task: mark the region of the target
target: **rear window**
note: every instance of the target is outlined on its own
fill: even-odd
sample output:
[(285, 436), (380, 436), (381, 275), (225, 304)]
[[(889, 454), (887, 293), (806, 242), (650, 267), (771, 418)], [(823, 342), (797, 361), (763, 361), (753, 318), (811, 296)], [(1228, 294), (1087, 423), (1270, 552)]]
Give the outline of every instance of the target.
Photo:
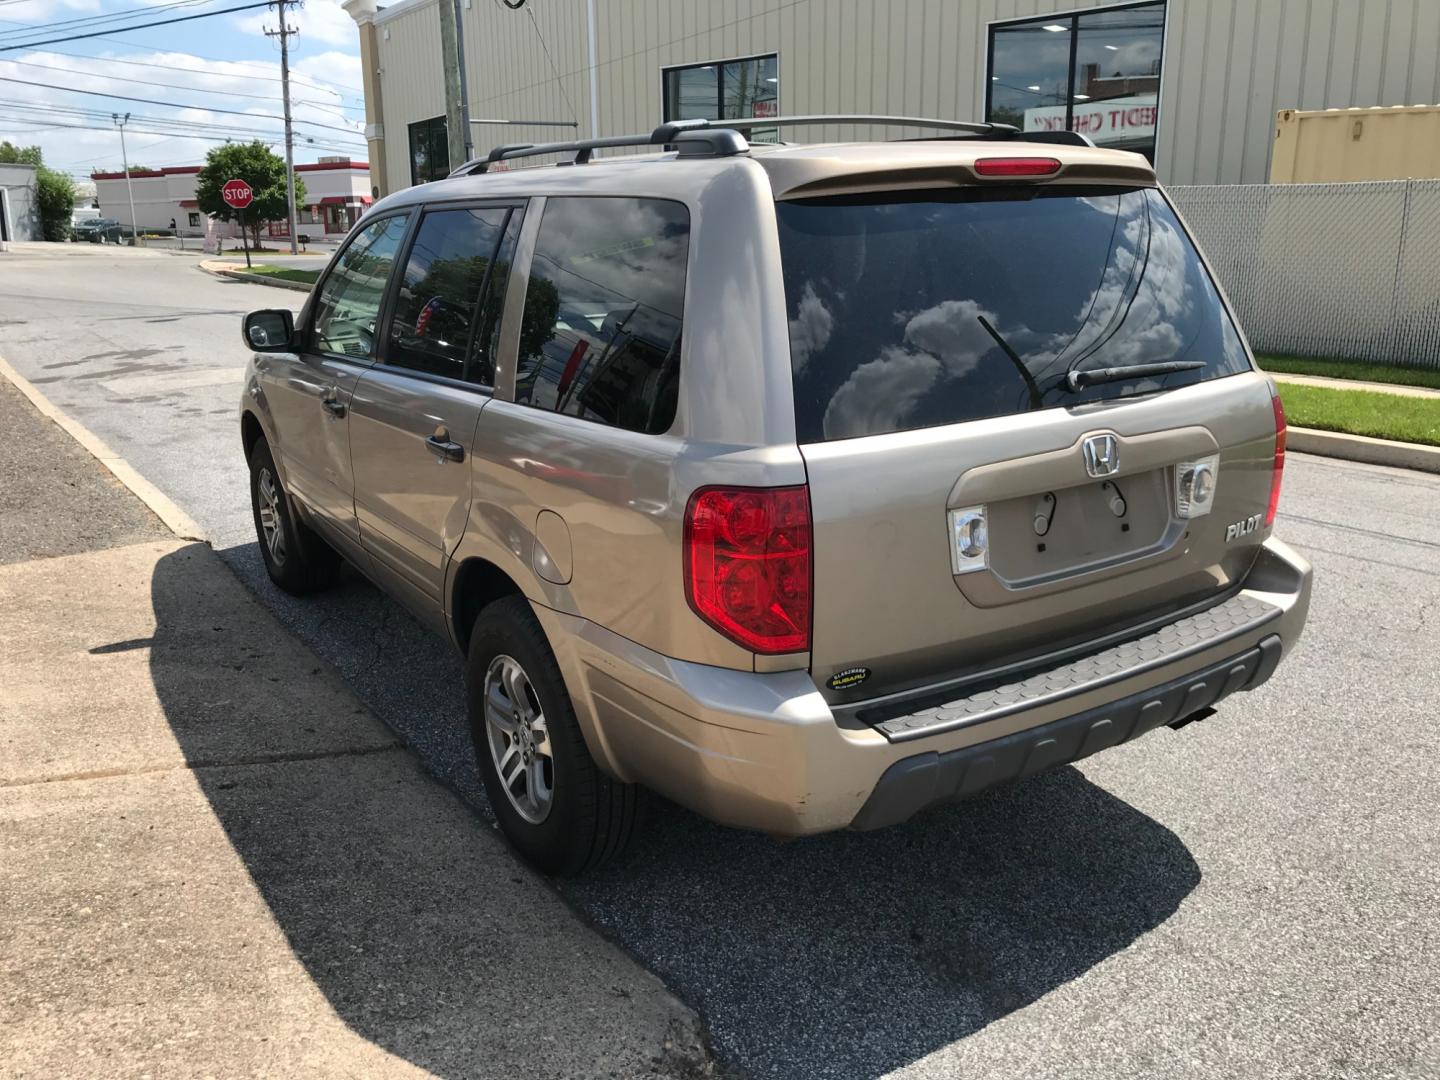
[[(788, 201), (777, 204), (788, 312), (798, 440), (815, 442), (929, 427), (1169, 389), (1249, 370), (1249, 359), (1208, 275), (1170, 207), (1155, 189), (1036, 186)], [(1203, 361), (1202, 369), (1094, 385), (1072, 393), (1064, 385), (1068, 371), (1176, 361)]]

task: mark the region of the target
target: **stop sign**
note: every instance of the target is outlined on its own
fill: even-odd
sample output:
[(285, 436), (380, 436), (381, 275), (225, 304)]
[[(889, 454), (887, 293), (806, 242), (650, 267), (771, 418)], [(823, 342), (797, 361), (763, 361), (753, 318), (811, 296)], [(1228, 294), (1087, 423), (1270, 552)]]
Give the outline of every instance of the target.
[(231, 179), (222, 186), (222, 199), (229, 206), (235, 209), (243, 209), (249, 206), (253, 199), (253, 190), (248, 183), (240, 179)]

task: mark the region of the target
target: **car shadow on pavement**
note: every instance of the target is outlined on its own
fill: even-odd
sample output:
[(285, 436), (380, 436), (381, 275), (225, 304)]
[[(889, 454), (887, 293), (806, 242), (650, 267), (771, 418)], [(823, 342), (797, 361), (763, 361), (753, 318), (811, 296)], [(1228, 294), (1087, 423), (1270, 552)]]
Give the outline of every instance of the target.
[[(752, 1077), (868, 1077), (882, 1075), (963, 1039), (1077, 977), (1163, 923), (1200, 882), (1200, 868), (1172, 831), (1067, 767), (878, 832), (834, 834), (786, 843), (717, 826), (657, 798), (630, 854), (584, 879), (559, 883), (560, 892), (581, 914), (653, 970), (702, 1015), (721, 1059)], [(308, 971), (342, 1018), (366, 1038), (443, 1076), (466, 1073), (428, 1056), (412, 1033), (458, 1003), (484, 993), (487, 976), (469, 969), (484, 957), (464, 948), (434, 949), (434, 912), (467, 903), (447, 862), (454, 850), (429, 840), (427, 820), (407, 820), (399, 831), (377, 808), (386, 794), (327, 791), (321, 769), (314, 784), (275, 793), (269, 802), (239, 795), (221, 770), (199, 776), (217, 815)], [(282, 597), (255, 574), (260, 559), (248, 546), (221, 553), (289, 626), (339, 668), (364, 699), (419, 755), (426, 768), (489, 818), (470, 762), (457, 663), (443, 645), (357, 576), (320, 600)], [(157, 655), (187, 644), (166, 639), (164, 612), (158, 611)], [(305, 860), (320, 890), (303, 884), (294, 867)]]
[(885, 1074), (966, 1037), (1070, 981), (1164, 922), (1201, 880), (1198, 866), (1176, 834), (1091, 782), (1076, 768), (1066, 767), (874, 833), (839, 833), (785, 843), (721, 828), (676, 807), (662, 806), (626, 862), (563, 888), (569, 898), (641, 957), (703, 1014), (720, 1054), (753, 1076), (870, 1077)]

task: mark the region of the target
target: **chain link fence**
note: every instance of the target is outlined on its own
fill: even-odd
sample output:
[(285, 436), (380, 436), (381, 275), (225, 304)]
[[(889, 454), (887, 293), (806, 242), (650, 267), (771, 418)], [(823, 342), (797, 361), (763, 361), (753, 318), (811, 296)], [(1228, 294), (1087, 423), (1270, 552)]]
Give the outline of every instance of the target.
[(1440, 369), (1440, 180), (1326, 184), (1185, 186), (1167, 189), (1217, 273), (1256, 352), (1374, 361), (1399, 366)]

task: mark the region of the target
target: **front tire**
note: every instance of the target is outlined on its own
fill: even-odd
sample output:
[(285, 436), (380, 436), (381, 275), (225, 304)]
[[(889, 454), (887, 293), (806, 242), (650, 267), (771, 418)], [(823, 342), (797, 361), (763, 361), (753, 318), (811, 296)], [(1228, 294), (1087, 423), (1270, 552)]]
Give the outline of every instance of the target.
[(635, 785), (621, 783), (603, 775), (589, 753), (557, 663), (537, 619), (523, 595), (498, 599), (483, 609), (473, 628), (467, 660), (467, 706), (477, 765), (501, 829), (519, 853), (543, 872), (566, 877), (582, 873), (618, 855), (626, 847), (635, 828), (639, 794)]
[(340, 560), (339, 554), (305, 524), (297, 519), (287, 493), (283, 489), (273, 457), (264, 438), (259, 438), (253, 447), (249, 458), (252, 510), (261, 552), (269, 577), (283, 591), (296, 595), (319, 591), (332, 585), (338, 575)]

